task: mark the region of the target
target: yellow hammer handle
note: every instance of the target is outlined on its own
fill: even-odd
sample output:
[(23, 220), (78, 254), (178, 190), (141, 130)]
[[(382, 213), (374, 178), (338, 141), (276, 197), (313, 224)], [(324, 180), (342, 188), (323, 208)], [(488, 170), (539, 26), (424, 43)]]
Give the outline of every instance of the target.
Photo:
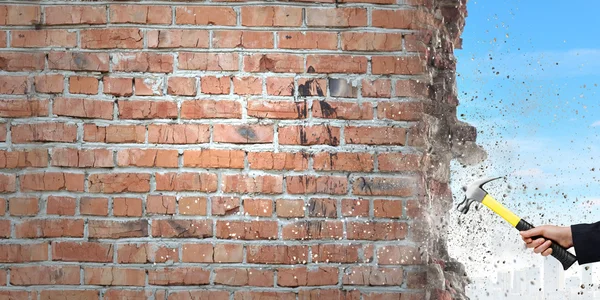
[(482, 204), (483, 204), (492, 210), (497, 214), (503, 218), (515, 228), (521, 219), (521, 218), (517, 216), (488, 194), (483, 198)]

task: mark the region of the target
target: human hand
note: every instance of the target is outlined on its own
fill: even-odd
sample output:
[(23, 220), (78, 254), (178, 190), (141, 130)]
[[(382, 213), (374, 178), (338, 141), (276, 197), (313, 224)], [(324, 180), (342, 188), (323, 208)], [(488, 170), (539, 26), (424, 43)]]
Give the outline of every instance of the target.
[(573, 246), (573, 242), (571, 229), (569, 226), (565, 227), (549, 225), (542, 225), (529, 230), (520, 232), (523, 240), (526, 244), (527, 248), (534, 248), (534, 253), (540, 253), (544, 256), (552, 255), (552, 250), (550, 247), (553, 241), (557, 243), (561, 246), (567, 249)]

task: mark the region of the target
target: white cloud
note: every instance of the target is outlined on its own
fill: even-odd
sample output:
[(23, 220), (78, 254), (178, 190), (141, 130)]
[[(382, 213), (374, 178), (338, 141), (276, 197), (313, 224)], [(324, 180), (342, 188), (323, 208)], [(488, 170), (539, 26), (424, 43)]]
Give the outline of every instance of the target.
[(597, 121), (596, 121), (589, 126), (593, 127), (597, 127), (600, 126), (600, 120), (599, 120)]

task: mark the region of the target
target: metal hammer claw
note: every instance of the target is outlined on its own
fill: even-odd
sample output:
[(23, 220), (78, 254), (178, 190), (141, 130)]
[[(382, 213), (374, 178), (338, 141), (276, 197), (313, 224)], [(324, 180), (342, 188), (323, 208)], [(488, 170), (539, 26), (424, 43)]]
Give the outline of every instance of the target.
[[(504, 219), (514, 227), (520, 231), (524, 231), (534, 228), (534, 226), (522, 219), (498, 202), (483, 189), (483, 185), (491, 181), (496, 180), (503, 177), (498, 177), (494, 178), (480, 179), (473, 182), (463, 189), (466, 193), (464, 200), (458, 205), (457, 209), (465, 215), (469, 210), (470, 205), (475, 202), (479, 202), (489, 208)], [(569, 252), (553, 240), (551, 246), (552, 251), (551, 255), (557, 259), (562, 265), (565, 271), (577, 261), (576, 256)], [(539, 237), (534, 237), (535, 239)]]

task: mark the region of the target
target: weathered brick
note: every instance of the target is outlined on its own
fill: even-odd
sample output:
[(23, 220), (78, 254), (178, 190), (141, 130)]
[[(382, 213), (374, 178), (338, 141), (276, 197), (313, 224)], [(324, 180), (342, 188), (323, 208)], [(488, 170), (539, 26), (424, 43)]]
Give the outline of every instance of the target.
[(217, 175), (210, 173), (195, 173), (180, 172), (176, 173), (155, 173), (156, 187), (156, 191), (192, 191), (213, 192), (217, 190)]
[(270, 240), (277, 239), (278, 231), (278, 221), (250, 221), (218, 220), (216, 223), (216, 237), (222, 239), (231, 239), (254, 240)]
[(286, 178), (288, 194), (317, 194), (321, 193), (330, 194), (346, 194), (348, 182), (346, 177), (338, 176), (322, 176), (301, 175), (297, 176), (287, 176)]
[(45, 24), (50, 25), (84, 24), (106, 24), (106, 6), (102, 5), (70, 5), (58, 6), (53, 5), (45, 7)]
[(411, 75), (415, 75), (422, 74), (425, 70), (424, 59), (416, 56), (374, 56), (372, 59), (372, 73), (375, 74), (390, 75), (388, 74)]
[(144, 192), (148, 192), (150, 189), (150, 174), (144, 173), (95, 173), (88, 176), (88, 188), (89, 192), (98, 193), (103, 193)]
[(0, 174), (0, 192), (15, 192), (16, 190), (16, 175), (14, 174)]
[(196, 79), (192, 77), (169, 77), (167, 83), (167, 90), (168, 94), (173, 95), (192, 96), (196, 94)]
[(178, 150), (156, 149), (128, 149), (126, 150), (119, 150), (117, 153), (117, 165), (122, 166), (151, 167), (157, 167), (174, 168), (178, 166)]
[(404, 265), (421, 264), (421, 255), (418, 249), (410, 246), (382, 246), (377, 249), (377, 254), (378, 261), (380, 265)]
[(80, 281), (80, 266), (68, 266), (15, 266), (10, 268), (11, 275), (10, 278), (10, 283), (13, 285), (79, 285)]
[(349, 267), (344, 270), (343, 284), (352, 285), (379, 286), (398, 286), (402, 285), (404, 279), (403, 268), (379, 268), (367, 266), (361, 266), (359, 267)]
[(68, 215), (73, 216), (76, 212), (76, 198), (64, 196), (65, 197), (57, 196), (50, 196), (47, 198), (46, 209), (46, 214), (51, 215)]
[(210, 270), (194, 267), (180, 268), (170, 268), (152, 269), (148, 271), (148, 282), (153, 285), (163, 285), (167, 286), (186, 285), (206, 285), (210, 283)]
[(405, 238), (407, 234), (407, 224), (402, 222), (388, 221), (390, 222), (347, 222), (347, 238), (353, 240), (401, 240)]
[(429, 97), (429, 88), (427, 84), (423, 82), (412, 80), (398, 80), (396, 83), (396, 91), (395, 96), (402, 97), (425, 98)]
[(85, 182), (84, 174), (53, 172), (45, 172), (43, 173), (29, 173), (20, 176), (21, 191), (58, 191), (62, 190), (76, 192), (83, 192), (84, 188), (84, 180)]
[(332, 32), (302, 32), (288, 31), (286, 32), (278, 32), (278, 47), (284, 49), (310, 49), (333, 50), (337, 49), (338, 43), (337, 34)]
[(84, 283), (87, 285), (119, 286), (145, 286), (146, 273), (145, 270), (141, 269), (114, 267), (83, 267), (84, 275)]
[(309, 220), (305, 221), (300, 221), (282, 226), (282, 236), (284, 240), (320, 240), (341, 239), (343, 236), (343, 225), (341, 221), (322, 221)]
[(177, 238), (205, 238), (213, 236), (213, 230), (212, 221), (208, 220), (183, 220), (179, 219), (177, 220), (170, 219), (166, 220), (153, 220), (152, 225), (152, 237)]
[(296, 125), (291, 126), (279, 127), (279, 143), (283, 145), (302, 145), (306, 146), (313, 145), (328, 145), (335, 146), (339, 145), (340, 133), (340, 128), (326, 125), (302, 126)]
[(178, 64), (179, 69), (184, 70), (193, 70), (216, 71), (237, 71), (239, 68), (239, 53), (202, 53), (182, 52), (179, 53)]
[(146, 213), (149, 214), (171, 214), (169, 215), (175, 214), (176, 202), (176, 196), (152, 195), (148, 195), (146, 203)]
[(375, 127), (371, 126), (365, 127), (351, 127), (349, 126), (345, 128), (345, 139), (346, 143), (351, 144), (383, 145), (405, 145), (406, 141), (406, 129), (398, 127)]
[(193, 30), (171, 29), (169, 30), (151, 30), (147, 32), (148, 46), (150, 48), (209, 48), (209, 32), (202, 30)]
[(307, 111), (306, 102), (284, 101), (249, 100), (247, 110), (249, 116), (259, 118), (282, 119), (303, 119), (307, 117)]
[(417, 181), (413, 178), (409, 177), (359, 177), (354, 180), (352, 190), (355, 195), (372, 195), (379, 196), (383, 195), (407, 197), (414, 195), (416, 188)]
[(263, 83), (262, 78), (249, 76), (247, 77), (234, 77), (233, 80), (234, 89), (234, 93), (240, 95), (258, 95), (262, 94), (262, 87)]
[(213, 245), (205, 243), (203, 244), (182, 244), (182, 262), (195, 263), (210, 263), (214, 262), (213, 257), (214, 254), (213, 249)]
[(295, 300), (297, 295), (293, 292), (289, 292), (267, 291), (241, 291), (236, 291), (234, 294), (234, 300), (240, 300), (263, 299), (268, 299), (289, 300)]
[(109, 120), (113, 119), (113, 112), (114, 102), (112, 101), (97, 100), (78, 98), (64, 98), (60, 97), (54, 99), (53, 106), (53, 114), (60, 116), (66, 116), (82, 118), (104, 119)]
[(200, 299), (223, 300), (229, 300), (230, 296), (228, 291), (203, 290), (191, 290), (189, 291), (174, 291), (169, 293), (169, 300), (184, 300), (192, 298), (193, 299)]
[(269, 76), (266, 80), (267, 94), (275, 96), (292, 96), (294, 92), (294, 79), (290, 77), (273, 77)]
[[(265, 72), (288, 73), (302, 73), (304, 70), (304, 61), (303, 57), (299, 55), (283, 54), (252, 54), (244, 56), (244, 71), (249, 72)], [(366, 58), (365, 60), (365, 71), (366, 69)]]
[(57, 261), (82, 262), (104, 262), (108, 263), (113, 261), (113, 245), (93, 242), (53, 242), (51, 247), (52, 253), (52, 260)]
[(162, 263), (171, 261), (175, 262), (179, 261), (179, 257), (177, 248), (167, 246), (159, 244), (144, 243), (142, 244), (119, 244), (117, 251), (117, 262), (127, 264)]
[(113, 214), (118, 217), (142, 217), (142, 198), (126, 197), (114, 197), (113, 200)]
[(425, 109), (424, 104), (420, 102), (381, 102), (378, 106), (378, 117), (382, 119), (388, 119), (400, 121), (417, 121), (422, 119)]
[(318, 245), (312, 246), (312, 261), (316, 263), (354, 263), (359, 262), (359, 253), (360, 245), (354, 244), (320, 244)]
[(11, 216), (34, 216), (38, 214), (39, 210), (38, 198), (28, 197), (16, 197), (14, 198), (10, 198), (8, 202), (9, 206), (9, 212)]
[(268, 217), (272, 215), (274, 210), (273, 205), (273, 201), (269, 199), (243, 199), (243, 205), (245, 214), (251, 216)]
[(51, 29), (49, 30), (15, 30), (11, 32), (11, 47), (20, 48), (45, 47), (64, 47), (69, 48), (77, 46), (77, 32), (61, 29)]
[(374, 27), (378, 27), (398, 29), (419, 29), (424, 27), (423, 19), (419, 15), (418, 11), (414, 10), (391, 10), (375, 9), (372, 13), (372, 24)]
[(171, 24), (172, 11), (169, 6), (137, 5), (110, 5), (110, 22), (115, 23), (149, 24)]
[(98, 92), (99, 82), (97, 78), (85, 76), (70, 76), (69, 79), (69, 93), (74, 94), (97, 94)]
[(380, 52), (391, 51), (398, 51), (402, 50), (402, 34), (392, 33), (361, 32), (360, 32), (343, 32), (341, 35), (341, 46), (343, 50), (352, 51), (376, 51)]
[(391, 84), (390, 80), (386, 79), (378, 79), (374, 80), (362, 79), (362, 93), (363, 97), (384, 98), (389, 98), (391, 95)]
[(217, 31), (213, 31), (212, 44), (214, 48), (235, 48), (258, 49), (272, 49), (274, 46), (274, 36), (272, 32), (266, 31), (258, 31), (221, 30)]
[(302, 25), (302, 8), (298, 7), (282, 6), (246, 6), (241, 8), (242, 22), (242, 26), (276, 27), (298, 27)]
[(182, 215), (203, 215), (203, 216), (207, 215), (207, 197), (181, 197), (179, 200), (179, 214)]
[(374, 160), (372, 155), (367, 153), (357, 153), (339, 152), (333, 153), (321, 152), (314, 155), (314, 169), (321, 171), (343, 171), (366, 172), (372, 171), (373, 169)]
[[(48, 66), (50, 69), (59, 70), (84, 71), (92, 71), (105, 72), (109, 70), (109, 55), (105, 53), (71, 52), (59, 51), (51, 51), (48, 55)], [(41, 63), (43, 66), (43, 61)]]
[[(6, 52), (0, 52), (0, 69), (4, 71), (31, 71), (40, 70), (44, 69), (45, 61), (45, 53)], [(50, 63), (50, 53), (49, 55), (49, 65)]]
[(278, 199), (276, 202), (276, 208), (277, 216), (281, 218), (295, 218), (304, 217), (306, 208), (305, 204), (303, 200), (299, 200)]
[[(0, 100), (0, 117), (5, 117), (12, 118), (23, 117), (48, 116), (48, 100), (28, 100), (20, 99), (18, 100)], [(29, 125), (13, 125), (13, 128), (27, 128), (24, 126), (29, 126), (34, 127), (37, 129), (42, 129), (43, 126), (34, 124)], [(23, 133), (23, 131), (18, 131), (19, 134)], [(17, 135), (13, 131), (13, 136)]]
[(274, 271), (270, 270), (258, 269), (232, 268), (216, 269), (214, 281), (217, 284), (231, 286), (247, 286), (270, 287), (274, 286)]
[(48, 164), (48, 151), (45, 149), (32, 149), (28, 150), (13, 150), (15, 151), (0, 150), (0, 168), (12, 169), (15, 168), (25, 168), (29, 167), (33, 168), (46, 167)]
[(369, 217), (369, 211), (370, 205), (368, 200), (358, 199), (342, 199), (342, 215), (348, 217)]
[(234, 7), (220, 6), (203, 6), (199, 7), (195, 6), (180, 6), (176, 8), (176, 24), (203, 25), (216, 25), (231, 26), (236, 25), (237, 19), (237, 15), (233, 8)]
[(54, 148), (51, 152), (52, 161), (51, 166), (88, 168), (92, 167), (96, 168), (107, 167), (113, 167), (112, 151), (105, 149), (85, 149), (79, 150), (72, 148)]
[(235, 214), (239, 212), (240, 204), (240, 199), (236, 197), (229, 197), (213, 196), (209, 199), (211, 199), (212, 214), (214, 216), (231, 215)]
[[(306, 64), (307, 68), (306, 72), (313, 73), (366, 73), (367, 69), (367, 58), (363, 56), (335, 55), (308, 55)], [(379, 73), (374, 73), (375, 74), (381, 74)]]
[(30, 239), (37, 238), (50, 238), (69, 237), (82, 238), (84, 233), (84, 223), (83, 219), (26, 219), (25, 221), (15, 224), (15, 238), (26, 238)]
[[(178, 111), (176, 103), (171, 101), (129, 101), (119, 100), (118, 103), (119, 119), (173, 119), (177, 118)], [(136, 85), (136, 95), (138, 90)]]
[(80, 215), (87, 215), (108, 216), (108, 198), (88, 197), (82, 197), (80, 200)]
[(41, 10), (40, 6), (36, 5), (0, 5), (0, 25), (31, 25), (40, 24), (41, 16)]
[(332, 267), (321, 267), (314, 269), (309, 269), (306, 267), (299, 267), (297, 268), (279, 268), (277, 275), (277, 285), (284, 287), (312, 286), (335, 285), (338, 283), (338, 268)]
[(213, 128), (213, 141), (217, 143), (251, 144), (266, 143), (272, 143), (274, 134), (273, 126), (269, 125), (241, 125), (219, 124), (215, 124)]
[(156, 125), (150, 125), (148, 129), (148, 142), (156, 144), (196, 144), (209, 142), (210, 136), (210, 129), (208, 125), (200, 124), (158, 124)]
[(187, 167), (216, 168), (225, 168), (244, 169), (244, 159), (245, 155), (244, 151), (240, 150), (202, 149), (204, 150), (185, 150), (183, 156), (183, 165)]
[(111, 62), (113, 71), (138, 72), (145, 72), (168, 73), (173, 71), (174, 58), (171, 54), (140, 52), (134, 53), (113, 53)]
[[(327, 91), (328, 87), (327, 84), (328, 80), (319, 78), (298, 78), (298, 95), (302, 97), (318, 96), (321, 97), (326, 96)], [(309, 71), (313, 71), (312, 69)]]
[(224, 192), (247, 193), (280, 194), (283, 192), (283, 176), (279, 175), (262, 175), (254, 176), (237, 174), (231, 175), (227, 174), (222, 176), (222, 189)]
[(363, 8), (306, 8), (306, 19), (308, 27), (358, 27), (367, 25), (367, 10)]
[(33, 262), (44, 261), (48, 260), (48, 242), (40, 242), (42, 243), (22, 244), (0, 244), (0, 262), (7, 263), (14, 263)]
[(213, 259), (215, 263), (239, 263), (243, 261), (244, 254), (243, 251), (244, 246), (241, 244), (233, 244), (219, 243), (214, 246), (213, 255)]
[(132, 49), (141, 49), (143, 46), (143, 34), (142, 30), (133, 28), (110, 28), (108, 29), (89, 29), (81, 30), (80, 35), (81, 43), (81, 47), (85, 49), (107, 49), (111, 48)]
[(337, 218), (337, 207), (338, 207), (336, 199), (320, 198), (310, 198), (308, 208), (309, 217), (330, 218)]
[(123, 143), (144, 143), (146, 130), (144, 126), (138, 125), (111, 125), (104, 127), (97, 126), (94, 124), (84, 124), (84, 141), (89, 142)]
[(207, 94), (229, 94), (231, 87), (231, 81), (230, 77), (226, 76), (219, 76), (221, 77), (213, 76), (203, 76), (201, 79), (201, 89), (202, 93)]
[(156, 96), (163, 95), (163, 88), (164, 82), (162, 78), (153, 77), (155, 78), (134, 78), (135, 95), (140, 96)]
[(276, 245), (249, 245), (247, 248), (247, 259), (248, 263), (267, 264), (305, 264), (308, 259), (308, 246), (292, 245), (294, 246)]
[(88, 220), (89, 238), (104, 239), (115, 239), (133, 237), (148, 237), (148, 221), (144, 219), (139, 219), (141, 220), (127, 221), (94, 220)]
[(131, 96), (133, 93), (133, 78), (127, 77), (123, 78), (115, 77), (104, 77), (103, 79), (104, 89), (104, 93), (116, 96)]
[(0, 82), (0, 94), (16, 94), (23, 95), (28, 92), (28, 80), (26, 76), (2, 76)]
[(232, 118), (241, 118), (242, 110), (240, 102), (225, 100), (216, 101), (212, 100), (191, 100), (187, 101), (183, 101), (181, 105), (181, 119), (202, 119), (225, 118), (227, 119)]
[(250, 169), (269, 170), (293, 170), (298, 171), (308, 169), (308, 154), (301, 152), (294, 153), (282, 152), (248, 152), (248, 161)]
[(61, 74), (44, 74), (35, 76), (34, 80), (35, 84), (35, 91), (42, 93), (62, 93), (64, 88), (64, 76)]

